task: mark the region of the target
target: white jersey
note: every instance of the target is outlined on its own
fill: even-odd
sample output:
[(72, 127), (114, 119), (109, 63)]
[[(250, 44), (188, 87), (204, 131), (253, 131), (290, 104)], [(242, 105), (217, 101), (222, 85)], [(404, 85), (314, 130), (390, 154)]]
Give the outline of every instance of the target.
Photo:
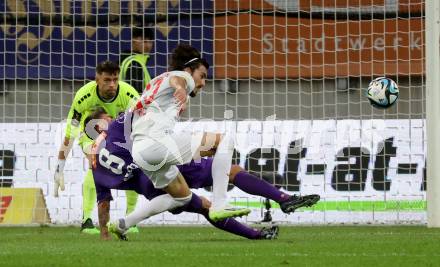
[(166, 134), (171, 133), (177, 121), (179, 114), (181, 108), (174, 97), (175, 88), (170, 87), (170, 78), (174, 76), (183, 77), (186, 81), (186, 91), (188, 95), (195, 89), (195, 83), (191, 75), (184, 71), (170, 71), (162, 74), (150, 81), (141, 97), (137, 103), (136, 107), (137, 111), (134, 112), (132, 127), (132, 139), (140, 138), (149, 136), (154, 138), (162, 136)]

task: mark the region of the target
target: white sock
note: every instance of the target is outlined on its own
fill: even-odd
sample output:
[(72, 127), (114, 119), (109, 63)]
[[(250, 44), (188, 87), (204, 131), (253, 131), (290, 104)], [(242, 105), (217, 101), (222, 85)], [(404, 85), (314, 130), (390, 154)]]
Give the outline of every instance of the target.
[[(171, 210), (175, 208), (180, 207), (188, 203), (192, 199), (192, 194), (186, 197), (182, 198), (173, 198), (170, 194), (165, 194), (157, 197), (146, 203), (145, 202), (141, 203), (141, 206), (131, 213), (125, 218), (125, 229), (127, 229), (138, 224), (140, 222), (150, 217), (165, 211)], [(124, 227), (123, 225), (119, 227)]]
[(228, 135), (224, 135), (217, 149), (216, 153), (214, 157), (212, 166), (213, 186), (213, 198), (212, 205), (211, 209), (220, 209), (226, 207), (227, 193), (227, 188), (229, 181), (229, 173), (231, 168), (232, 162), (232, 158), (234, 147), (234, 140)]

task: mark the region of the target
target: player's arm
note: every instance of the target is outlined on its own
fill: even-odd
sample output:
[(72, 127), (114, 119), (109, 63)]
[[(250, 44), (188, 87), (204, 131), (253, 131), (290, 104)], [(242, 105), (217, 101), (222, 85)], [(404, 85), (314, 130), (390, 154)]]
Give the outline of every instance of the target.
[(187, 100), (187, 92), (186, 90), (188, 82), (187, 81), (184, 77), (178, 76), (172, 76), (169, 81), (170, 87), (175, 88), (174, 96), (179, 104), (179, 114), (181, 114), (186, 110)]
[[(194, 84), (194, 82), (190, 83), (189, 80), (193, 78), (188, 74), (186, 77), (183, 71), (182, 74), (178, 73), (165, 73), (159, 76), (154, 79), (147, 85), (146, 90), (142, 95), (135, 105), (135, 109), (146, 108), (153, 100), (155, 95), (162, 90), (173, 90), (173, 94), (180, 106), (182, 107), (186, 104), (187, 96), (188, 92), (186, 90), (189, 84)], [(190, 86), (191, 91), (194, 86)]]
[(107, 224), (109, 221), (110, 215), (109, 210), (110, 212), (110, 201), (108, 200), (103, 200), (98, 203), (98, 215), (99, 223), (101, 234), (101, 239), (104, 240), (111, 240), (110, 235), (108, 229)]
[(64, 140), (60, 148), (58, 155), (58, 160), (66, 160), (70, 152), (74, 142), (74, 138), (78, 136), (79, 131), (80, 127), (80, 123), (82, 116), (82, 109), (78, 103), (77, 97), (79, 98), (77, 93), (74, 99), (71, 107), (68, 114), (65, 135)]
[(194, 96), (195, 95), (193, 91), (195, 88), (195, 83), (193, 78), (188, 72), (182, 71), (174, 71), (176, 72), (171, 72), (171, 76), (169, 80), (169, 85), (171, 88), (175, 88), (174, 97), (176, 98), (180, 105), (180, 109), (179, 114), (181, 114), (184, 110), (185, 112), (187, 102), (188, 94), (192, 96)]
[(63, 142), (58, 153), (58, 159), (54, 176), (54, 196), (58, 198), (58, 190), (64, 191), (65, 190), (64, 181), (64, 177), (63, 173), (67, 155), (68, 155), (71, 149), (74, 141), (65, 137)]
[(67, 120), (66, 132), (65, 136), (58, 153), (58, 159), (56, 168), (54, 176), (54, 196), (58, 198), (58, 189), (61, 189), (61, 191), (64, 191), (64, 177), (63, 173), (66, 159), (72, 148), (74, 142), (74, 138), (79, 132), (79, 126), (81, 119), (82, 114), (78, 102), (78, 94), (76, 94), (68, 115)]
[(186, 86), (187, 88), (187, 83), (185, 79), (185, 78), (178, 76), (173, 76), (169, 78), (169, 86), (175, 89), (174, 96), (179, 102), (182, 105), (186, 103), (187, 97)]

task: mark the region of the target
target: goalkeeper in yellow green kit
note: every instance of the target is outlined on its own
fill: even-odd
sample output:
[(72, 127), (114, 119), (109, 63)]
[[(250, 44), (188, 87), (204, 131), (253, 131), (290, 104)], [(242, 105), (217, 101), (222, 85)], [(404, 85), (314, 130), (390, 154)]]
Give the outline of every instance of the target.
[[(79, 144), (86, 155), (88, 155), (94, 140), (84, 133), (84, 119), (97, 107), (102, 107), (111, 117), (115, 118), (120, 112), (124, 112), (139, 95), (131, 85), (119, 80), (119, 75), (120, 69), (118, 64), (110, 61), (106, 61), (99, 64), (96, 68), (96, 78), (79, 89), (75, 96), (68, 115), (65, 138), (58, 154), (58, 161), (54, 177), (55, 191), (55, 195), (57, 198), (59, 189), (64, 190), (64, 177), (63, 173), (65, 162), (73, 144), (74, 139), (79, 136)], [(91, 215), (96, 202), (96, 191), (91, 169), (89, 169), (86, 174), (83, 184), (83, 215), (81, 228), (81, 232), (91, 234), (99, 234), (99, 230), (94, 225), (91, 219)], [(137, 200), (137, 194), (133, 191), (126, 191), (127, 207), (126, 213), (129, 214), (134, 210)], [(137, 228), (133, 228), (131, 232), (138, 232)]]

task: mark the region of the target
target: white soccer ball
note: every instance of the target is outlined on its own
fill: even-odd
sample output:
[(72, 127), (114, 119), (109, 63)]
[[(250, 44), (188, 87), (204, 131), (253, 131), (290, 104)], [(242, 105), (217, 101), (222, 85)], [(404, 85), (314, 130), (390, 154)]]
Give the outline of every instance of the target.
[(388, 108), (392, 106), (397, 100), (399, 96), (399, 90), (397, 85), (392, 79), (384, 77), (379, 77), (370, 82), (367, 91), (367, 96), (370, 102), (374, 107), (381, 108)]

